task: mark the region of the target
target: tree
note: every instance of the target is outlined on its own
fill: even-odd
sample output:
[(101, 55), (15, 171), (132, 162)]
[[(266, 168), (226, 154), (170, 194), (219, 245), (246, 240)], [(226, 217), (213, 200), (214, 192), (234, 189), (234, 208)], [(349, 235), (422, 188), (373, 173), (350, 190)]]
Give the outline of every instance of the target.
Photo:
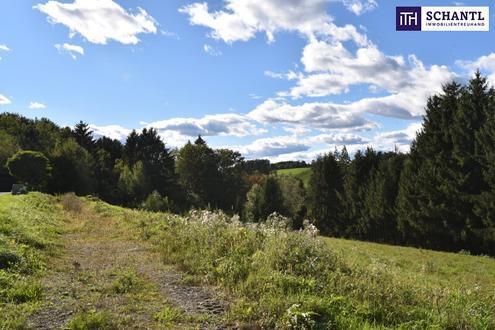
[(399, 181), (406, 155), (393, 153), (388, 153), (380, 157), (379, 164), (365, 191), (364, 202), (364, 208), (362, 214), (362, 229), (365, 234), (366, 239), (377, 242), (400, 243), (397, 227), (396, 214), (396, 203), (398, 192)]
[(40, 152), (32, 151), (19, 151), (9, 158), (6, 165), (10, 174), (25, 184), (35, 189), (43, 189), (50, 175), (51, 169), (49, 160)]
[(248, 192), (246, 197), (246, 201), (244, 209), (244, 217), (246, 221), (251, 222), (259, 222), (262, 218), (262, 212), (261, 208), (263, 196), (263, 187), (259, 184), (254, 184)]
[(334, 155), (329, 153), (319, 157), (313, 162), (309, 188), (309, 208), (311, 217), (315, 220), (315, 224), (320, 230), (326, 234), (335, 235), (340, 235), (343, 230), (343, 224), (338, 217), (340, 208), (339, 195), (342, 191), (343, 187), (341, 167), (339, 165)]
[(209, 205), (216, 208), (218, 200), (218, 186), (221, 182), (219, 167), (219, 160), (217, 155), (203, 140), (198, 138), (197, 143), (191, 144), (189, 141), (179, 152), (177, 162), (177, 169), (181, 183), (185, 188), (196, 205), (202, 207)]
[(487, 88), (486, 80), (478, 72), (466, 88), (454, 83), (444, 86), (442, 94), (434, 96), (428, 101), (423, 129), (411, 147), (411, 156), (405, 167), (401, 180), (398, 204), (398, 223), (405, 238), (410, 244), (420, 245), (436, 249), (451, 250), (469, 249), (473, 251), (483, 252), (478, 239), (484, 231), (484, 225), (479, 213), (473, 211), (487, 187), (483, 173), (483, 144), (478, 144), (485, 139), (480, 134), (483, 129), (493, 96), (493, 91)]
[(304, 219), (307, 213), (306, 201), (306, 192), (302, 180), (293, 176), (283, 175), (278, 175), (276, 177), (281, 193), (283, 201), (284, 208), (286, 215), (292, 219), (292, 221), (295, 230), (302, 228)]
[(282, 215), (286, 216), (288, 212), (284, 205), (283, 195), (276, 177), (272, 176), (268, 176), (264, 184), (263, 191), (262, 199), (260, 208), (261, 212), (261, 218), (265, 219), (272, 213), (276, 212)]
[(15, 138), (11, 135), (4, 131), (0, 131), (0, 191), (6, 191), (10, 190), (13, 184), (15, 183), (15, 179), (10, 176), (8, 169), (5, 167), (7, 160), (19, 150), (19, 146)]
[(81, 120), (79, 123), (75, 125), (74, 129), (72, 131), (72, 136), (78, 144), (87, 150), (90, 151), (93, 149), (94, 145), (93, 135), (93, 131), (91, 131), (89, 124), (85, 123)]
[(73, 192), (79, 195), (85, 195), (94, 193), (95, 189), (95, 182), (93, 170), (93, 159), (88, 151), (77, 143), (74, 139), (70, 138), (60, 142), (55, 147), (53, 153), (50, 157), (53, 168), (53, 174), (49, 185), (52, 192), (58, 193)]

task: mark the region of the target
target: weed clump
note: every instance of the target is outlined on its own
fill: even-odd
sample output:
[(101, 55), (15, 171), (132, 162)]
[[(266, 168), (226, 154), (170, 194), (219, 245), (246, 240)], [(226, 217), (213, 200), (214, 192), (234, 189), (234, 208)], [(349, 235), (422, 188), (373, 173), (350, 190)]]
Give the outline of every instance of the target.
[(8, 269), (21, 262), (21, 257), (15, 253), (8, 251), (0, 251), (0, 270), (3, 269)]
[(71, 330), (111, 330), (118, 329), (117, 325), (114, 322), (111, 314), (105, 311), (99, 312), (93, 310), (91, 311), (78, 314), (68, 323), (67, 328)]
[(82, 211), (84, 203), (73, 193), (69, 193), (62, 195), (60, 198), (60, 203), (65, 211), (67, 211), (75, 213), (79, 213)]

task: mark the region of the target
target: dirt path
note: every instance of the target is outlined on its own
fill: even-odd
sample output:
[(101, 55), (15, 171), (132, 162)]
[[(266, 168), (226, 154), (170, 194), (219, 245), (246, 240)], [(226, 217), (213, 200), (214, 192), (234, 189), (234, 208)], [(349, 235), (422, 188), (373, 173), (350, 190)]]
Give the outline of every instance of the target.
[(93, 322), (99, 323), (96, 328), (143, 329), (227, 329), (218, 325), (225, 310), (224, 304), (215, 298), (213, 291), (198, 287), (189, 286), (182, 284), (182, 275), (169, 266), (163, 264), (161, 256), (149, 245), (145, 242), (134, 240), (130, 234), (113, 219), (99, 216), (85, 206), (78, 212), (72, 212), (68, 218), (67, 231), (63, 238), (64, 248), (60, 256), (53, 258), (49, 265), (49, 275), (42, 281), (45, 288), (45, 297), (42, 307), (28, 320), (29, 327), (35, 329), (55, 329), (66, 328), (70, 323), (73, 328)]

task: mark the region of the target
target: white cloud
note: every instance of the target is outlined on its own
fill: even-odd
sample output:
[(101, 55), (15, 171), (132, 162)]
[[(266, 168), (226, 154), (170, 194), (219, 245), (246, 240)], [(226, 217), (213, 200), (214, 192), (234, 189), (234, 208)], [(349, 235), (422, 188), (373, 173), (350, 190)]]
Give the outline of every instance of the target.
[(157, 33), (157, 24), (153, 18), (143, 9), (138, 7), (134, 14), (125, 10), (118, 4), (112, 0), (76, 0), (71, 3), (63, 3), (51, 0), (43, 4), (39, 4), (33, 7), (47, 15), (50, 23), (57, 24), (62, 24), (69, 28), (71, 37), (78, 33), (92, 43), (99, 44), (106, 44), (110, 39), (125, 44), (136, 44), (140, 41), (138, 35), (142, 33)]
[(46, 107), (46, 105), (38, 102), (30, 102), (29, 108), (32, 109), (45, 109)]
[(311, 39), (318, 35), (330, 36), (338, 40), (353, 40), (360, 44), (366, 44), (366, 37), (359, 33), (355, 27), (350, 24), (340, 28), (334, 24), (332, 17), (327, 14), (326, 7), (331, 0), (226, 0), (224, 8), (216, 11), (210, 11), (207, 2), (195, 3), (182, 7), (179, 11), (188, 15), (190, 24), (204, 26), (210, 28), (211, 32), (210, 36), (228, 43), (239, 41), (246, 41), (255, 37), (257, 33), (265, 33), (269, 42), (274, 42), (275, 34), (280, 31), (295, 31)]
[(290, 136), (281, 136), (275, 137), (258, 139), (247, 145), (244, 146), (230, 147), (238, 151), (247, 158), (262, 158), (278, 156), (284, 154), (288, 154), (296, 152), (308, 151), (311, 147), (309, 143), (301, 141), (294, 137)]
[(77, 59), (77, 55), (84, 55), (84, 48), (80, 46), (66, 43), (62, 44), (64, 45), (58, 44), (54, 45), (57, 50), (62, 54), (62, 53), (66, 53), (70, 55), (74, 60)]
[(11, 104), (11, 100), (5, 96), (1, 94), (0, 95), (0, 105), (6, 105)]
[(360, 113), (355, 111), (347, 105), (343, 105), (319, 102), (309, 103), (305, 103), (301, 105), (291, 105), (283, 101), (273, 99), (269, 99), (259, 105), (246, 116), (261, 123), (279, 123), (290, 124), (322, 129), (369, 129), (377, 126), (376, 124), (364, 118)]
[(180, 36), (177, 33), (165, 30), (160, 30), (161, 35), (164, 35), (162, 36), (173, 38), (177, 40), (180, 40)]
[(12, 50), (8, 47), (8, 46), (4, 44), (0, 44), (0, 51), (4, 51), (7, 52)]
[(317, 143), (323, 143), (331, 145), (348, 145), (365, 144), (369, 142), (369, 140), (365, 138), (355, 134), (350, 134), (335, 133), (331, 134), (322, 134), (308, 138), (310, 142)]
[(149, 123), (148, 127), (156, 128), (160, 132), (173, 131), (185, 137), (194, 137), (199, 135), (206, 136), (232, 136), (241, 137), (251, 135), (257, 135), (267, 132), (264, 130), (259, 128), (245, 117), (237, 114), (218, 114), (214, 115), (207, 115), (202, 118), (175, 118)]
[(378, 7), (378, 3), (374, 0), (343, 0), (343, 2), (346, 8), (352, 12), (357, 15), (360, 15), (366, 12), (371, 11)]
[(212, 56), (218, 56), (222, 55), (222, 52), (214, 47), (210, 45), (206, 44), (204, 44), (203, 49), (206, 53)]
[(104, 136), (109, 138), (118, 140), (123, 142), (131, 132), (132, 130), (123, 127), (118, 125), (110, 125), (104, 126), (90, 125), (90, 127), (93, 132), (93, 134), (96, 138)]
[(495, 53), (491, 53), (491, 54), (479, 57), (479, 58), (473, 61), (456, 61), (457, 65), (467, 70), (471, 76), (478, 69), (483, 71), (487, 73), (489, 81), (495, 86)]
[(396, 146), (401, 152), (408, 152), (410, 148), (410, 145), (415, 138), (417, 134), (422, 128), (422, 123), (416, 122), (409, 125), (406, 129), (379, 133), (374, 136), (372, 145), (378, 150), (391, 151), (395, 150)]

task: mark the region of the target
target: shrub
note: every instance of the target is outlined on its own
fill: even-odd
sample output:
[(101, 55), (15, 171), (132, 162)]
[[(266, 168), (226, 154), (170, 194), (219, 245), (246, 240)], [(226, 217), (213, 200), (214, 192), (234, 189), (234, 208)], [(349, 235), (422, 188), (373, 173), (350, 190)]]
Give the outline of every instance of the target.
[(76, 213), (80, 213), (82, 211), (84, 204), (74, 193), (69, 193), (62, 195), (60, 198), (60, 203), (62, 206), (64, 210)]
[(7, 160), (6, 166), (8, 169), (10, 174), (22, 182), (36, 189), (42, 189), (47, 182), (51, 171), (50, 161), (41, 153), (34, 151), (19, 151)]
[(155, 190), (150, 194), (148, 196), (144, 202), (142, 204), (142, 208), (145, 210), (155, 212), (165, 212), (165, 211), (169, 212), (174, 209), (173, 202), (169, 200), (168, 196), (162, 197), (159, 193), (159, 192)]

